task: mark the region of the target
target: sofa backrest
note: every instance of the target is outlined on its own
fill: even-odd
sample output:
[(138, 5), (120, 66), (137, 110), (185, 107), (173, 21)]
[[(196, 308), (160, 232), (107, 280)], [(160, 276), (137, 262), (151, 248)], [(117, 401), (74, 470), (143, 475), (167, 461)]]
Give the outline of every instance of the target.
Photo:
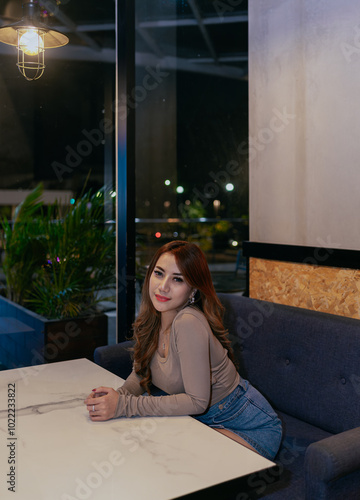
[(225, 308), (224, 324), (228, 329), (235, 353), (240, 363), (240, 374), (247, 379), (279, 410), (330, 432), (335, 433), (360, 426), (360, 320), (322, 313), (253, 299), (234, 294), (218, 294)]

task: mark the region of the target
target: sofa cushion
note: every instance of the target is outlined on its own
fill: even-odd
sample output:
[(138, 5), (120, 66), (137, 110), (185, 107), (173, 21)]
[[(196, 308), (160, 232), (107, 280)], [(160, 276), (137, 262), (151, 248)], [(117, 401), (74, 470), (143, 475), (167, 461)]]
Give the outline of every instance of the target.
[(240, 373), (252, 383), (279, 410), (332, 433), (340, 432), (360, 425), (360, 321), (353, 319), (252, 299), (232, 294), (218, 294), (225, 308), (224, 321), (229, 333), (236, 355), (240, 362)]
[(283, 440), (279, 451), (275, 459), (277, 468), (255, 474), (249, 478), (249, 485), (254, 488), (254, 498), (261, 498), (266, 497), (267, 500), (293, 500), (305, 498), (305, 483), (303, 471), (304, 463), (304, 458), (307, 447), (311, 444), (325, 438), (333, 435), (321, 429), (306, 423), (282, 412), (278, 412), (280, 418), (283, 424)]
[(125, 380), (130, 374), (132, 370), (132, 358), (131, 354), (134, 343), (133, 341), (125, 341), (123, 342), (109, 346), (102, 346), (95, 349), (94, 354), (94, 362)]

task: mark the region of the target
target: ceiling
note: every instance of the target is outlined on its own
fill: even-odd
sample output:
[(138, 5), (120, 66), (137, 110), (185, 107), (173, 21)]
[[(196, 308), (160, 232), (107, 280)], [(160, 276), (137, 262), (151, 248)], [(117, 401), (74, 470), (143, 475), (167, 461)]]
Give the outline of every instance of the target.
[[(159, 65), (164, 68), (215, 75), (235, 79), (247, 79), (248, 69), (248, 29), (247, 0), (136, 0), (136, 65)], [(42, 16), (48, 25), (66, 34), (70, 40), (69, 44), (63, 48), (47, 50), (47, 58), (114, 63), (116, 56), (116, 0), (39, 0), (42, 10)], [(22, 0), (0, 0), (0, 25), (7, 25), (22, 18)], [(0, 55), (13, 55), (16, 48), (0, 43)]]

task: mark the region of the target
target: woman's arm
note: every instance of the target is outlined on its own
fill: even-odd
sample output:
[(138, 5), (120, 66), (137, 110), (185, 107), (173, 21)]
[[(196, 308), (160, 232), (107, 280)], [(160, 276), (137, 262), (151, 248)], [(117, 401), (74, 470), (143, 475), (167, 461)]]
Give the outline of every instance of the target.
[(127, 378), (122, 386), (119, 387), (116, 391), (109, 387), (102, 386), (92, 390), (90, 394), (84, 402), (87, 406), (89, 413), (90, 419), (94, 421), (99, 420), (107, 420), (114, 417), (120, 395), (131, 395), (140, 396), (144, 391), (140, 384), (140, 379), (133, 370)]
[(209, 405), (211, 385), (210, 364), (210, 341), (211, 330), (205, 319), (201, 321), (198, 316), (190, 312), (185, 312), (175, 319), (174, 330), (177, 355), (179, 356), (181, 372), (172, 375), (183, 379), (184, 393), (162, 396), (143, 396), (125, 393), (120, 394), (114, 417), (148, 416), (193, 415), (203, 413)]
[(121, 386), (115, 391), (119, 394), (132, 394), (136, 396), (139, 396), (144, 393), (144, 389), (141, 387), (140, 382), (140, 377), (138, 376), (133, 368), (132, 372), (131, 373), (127, 378), (122, 386)]
[[(173, 416), (201, 414), (206, 410), (210, 402), (211, 382), (210, 357), (210, 341), (211, 330), (205, 319), (201, 320), (191, 312), (185, 313), (175, 320), (174, 330), (176, 346), (176, 352), (179, 357), (181, 373), (172, 374), (183, 379), (184, 393), (161, 396), (154, 396), (142, 395), (143, 391), (140, 385), (140, 378), (133, 371), (122, 386), (117, 391), (103, 386), (95, 390), (106, 394), (95, 399), (90, 396), (85, 402), (89, 411), (91, 420), (100, 421), (118, 417), (147, 416)], [(91, 411), (93, 403), (96, 411)]]

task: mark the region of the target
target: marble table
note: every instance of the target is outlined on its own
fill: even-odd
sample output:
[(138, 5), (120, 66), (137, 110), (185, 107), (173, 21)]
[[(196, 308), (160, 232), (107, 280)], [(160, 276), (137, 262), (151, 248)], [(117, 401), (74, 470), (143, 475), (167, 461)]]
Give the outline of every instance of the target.
[(167, 417), (123, 418), (102, 422), (91, 422), (83, 402), (92, 388), (102, 385), (118, 388), (124, 381), (85, 358), (0, 372), (1, 399), (0, 422), (1, 441), (0, 446), (0, 499), (16, 498), (20, 500), (116, 500), (164, 500), (176, 498), (229, 480), (271, 467), (273, 463), (190, 417)]

